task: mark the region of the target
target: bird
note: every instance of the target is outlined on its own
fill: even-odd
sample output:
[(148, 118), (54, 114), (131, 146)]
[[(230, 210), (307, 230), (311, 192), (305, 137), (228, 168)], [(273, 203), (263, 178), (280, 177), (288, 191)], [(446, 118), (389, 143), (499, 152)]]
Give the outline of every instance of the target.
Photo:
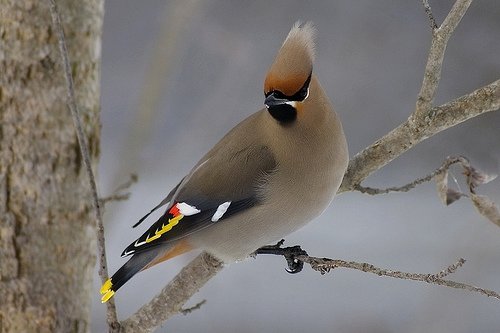
[(131, 257), (101, 288), (102, 302), (106, 302), (134, 275), (157, 264), (194, 249), (205, 251), (227, 264), (243, 260), (259, 248), (272, 243), (297, 230), (321, 214), (328, 206), (338, 190), (348, 165), (349, 157), (347, 143), (341, 122), (331, 103), (313, 70), (315, 54), (315, 26), (310, 22), (302, 23), (298, 21), (292, 27), (264, 78), (264, 108), (249, 116), (234, 127), (212, 148), (170, 192), (167, 196), (134, 226), (140, 224), (153, 212), (162, 207), (166, 207), (164, 214), (122, 252), (122, 257)]

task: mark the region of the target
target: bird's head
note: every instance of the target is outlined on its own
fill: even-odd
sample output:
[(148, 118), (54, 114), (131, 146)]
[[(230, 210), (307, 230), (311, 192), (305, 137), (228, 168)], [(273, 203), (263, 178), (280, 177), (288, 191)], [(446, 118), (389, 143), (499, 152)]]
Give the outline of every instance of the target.
[(301, 109), (302, 105), (309, 95), (309, 87), (311, 80), (314, 56), (314, 40), (315, 30), (311, 22), (307, 22), (303, 24), (296, 22), (289, 33), (268, 72), (264, 84), (265, 104), (270, 114), (277, 120), (282, 123), (289, 123), (294, 121), (297, 115), (297, 111)]

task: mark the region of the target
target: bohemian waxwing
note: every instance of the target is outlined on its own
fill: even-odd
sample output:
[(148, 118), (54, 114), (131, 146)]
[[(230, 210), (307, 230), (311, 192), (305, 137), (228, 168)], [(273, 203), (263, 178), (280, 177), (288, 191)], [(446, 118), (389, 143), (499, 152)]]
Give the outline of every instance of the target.
[(150, 213), (163, 206), (167, 206), (167, 210), (146, 232), (123, 251), (122, 257), (133, 255), (101, 288), (102, 301), (106, 302), (126, 282), (139, 271), (196, 248), (206, 251), (226, 263), (244, 259), (260, 247), (273, 243), (301, 227), (319, 215), (330, 203), (339, 187), (348, 163), (348, 153), (346, 141), (340, 120), (312, 70), (314, 57), (314, 29), (311, 23), (302, 24), (296, 23), (290, 31), (267, 74), (264, 85), (265, 107), (241, 122), (220, 140), (194, 167), (167, 196), (164, 200), (136, 224), (142, 222)]

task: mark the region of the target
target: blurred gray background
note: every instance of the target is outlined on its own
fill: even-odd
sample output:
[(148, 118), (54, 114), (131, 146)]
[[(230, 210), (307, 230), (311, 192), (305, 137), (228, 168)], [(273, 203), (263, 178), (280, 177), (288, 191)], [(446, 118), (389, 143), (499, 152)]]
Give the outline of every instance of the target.
[[(263, 81), (267, 69), (292, 25), (297, 19), (314, 21), (318, 30), (316, 71), (343, 122), (352, 156), (406, 119), (413, 110), (420, 86), (430, 41), (430, 27), (420, 1), (347, 1), (161, 1), (107, 0), (104, 24), (102, 76), (102, 154), (100, 166), (100, 191), (108, 195), (134, 171), (139, 175), (139, 183), (132, 187), (129, 201), (108, 205), (105, 218), (108, 258), (111, 274), (126, 261), (119, 256), (122, 250), (146, 229), (147, 223), (136, 229), (130, 227), (165, 196), (194, 163), (234, 125), (263, 106)], [(357, 271), (337, 270), (325, 277), (307, 268), (298, 275), (287, 275), (283, 258), (262, 256), (226, 268), (195, 295), (188, 305), (207, 299), (207, 303), (199, 310), (187, 316), (178, 315), (162, 326), (159, 332), (498, 332), (500, 301), (468, 292), (414, 282), (382, 278)], [(469, 262), (451, 278), (500, 291), (500, 228), (481, 217), (466, 198), (446, 208), (438, 201), (434, 184), (426, 184), (408, 193), (371, 197), (357, 193), (339, 195), (323, 216), (286, 239), (289, 245), (300, 244), (312, 255), (367, 262), (382, 267), (411, 272), (435, 273), (462, 257)], [(449, 43), (436, 103), (441, 104), (500, 78), (500, 1), (483, 0), (474, 2)], [(493, 174), (500, 172), (500, 112), (484, 115), (440, 134), (419, 145), (368, 179), (364, 184), (374, 186), (400, 185), (435, 170), (448, 155), (462, 154), (470, 158), (475, 166)], [(115, 295), (120, 319), (126, 318), (154, 296), (196, 254), (192, 253), (153, 268), (134, 277)], [(97, 274), (93, 314), (93, 331), (102, 331), (105, 326), (105, 307), (99, 303)], [(454, 1), (430, 1), (437, 20), (442, 21)], [(500, 204), (500, 179), (479, 189)], [(460, 180), (460, 171), (455, 169), (454, 175)]]

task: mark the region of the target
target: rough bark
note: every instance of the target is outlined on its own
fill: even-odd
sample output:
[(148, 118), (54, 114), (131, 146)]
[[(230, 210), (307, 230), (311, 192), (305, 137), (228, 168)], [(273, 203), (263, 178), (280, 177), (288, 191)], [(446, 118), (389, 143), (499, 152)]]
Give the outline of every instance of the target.
[[(96, 236), (94, 215), (89, 197), (88, 180), (82, 165), (80, 152), (71, 116), (67, 108), (65, 84), (56, 37), (53, 32), (48, 4), (42, 1), (18, 0), (2, 0), (0, 7), (0, 263), (0, 332), (85, 332), (89, 329), (92, 276), (95, 263)], [(99, 153), (99, 76), (100, 44), (103, 10), (103, 0), (70, 1), (62, 0), (57, 2), (63, 18), (76, 86), (77, 98), (89, 143), (91, 156), (95, 164)]]

